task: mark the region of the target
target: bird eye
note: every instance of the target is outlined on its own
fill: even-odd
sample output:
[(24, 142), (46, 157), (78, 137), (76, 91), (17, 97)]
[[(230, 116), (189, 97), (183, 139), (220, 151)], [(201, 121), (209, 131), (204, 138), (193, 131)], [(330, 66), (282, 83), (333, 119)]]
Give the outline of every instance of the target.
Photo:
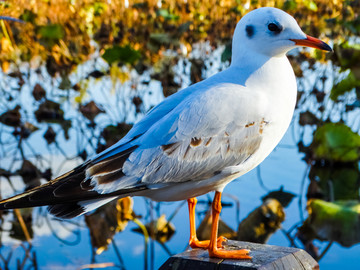
[(268, 29), (271, 31), (276, 33), (280, 33), (282, 30), (282, 28), (278, 26), (278, 25), (274, 23), (270, 23), (269, 25), (268, 23)]

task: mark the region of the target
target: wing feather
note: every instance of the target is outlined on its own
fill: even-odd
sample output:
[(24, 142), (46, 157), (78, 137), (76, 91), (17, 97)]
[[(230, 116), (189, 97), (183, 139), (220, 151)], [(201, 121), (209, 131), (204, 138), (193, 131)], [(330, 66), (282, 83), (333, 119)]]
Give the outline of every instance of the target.
[[(195, 93), (184, 100), (170, 112), (151, 126), (151, 127), (133, 142), (140, 146), (134, 149), (123, 164), (122, 169), (123, 177), (119, 179), (109, 176), (112, 181), (102, 181), (98, 178), (94, 178), (95, 190), (101, 193), (107, 193), (130, 184), (133, 187), (145, 185), (150, 188), (159, 184), (174, 184), (186, 181), (200, 181), (213, 176), (215, 172), (218, 172), (229, 166), (236, 166), (245, 162), (257, 151), (261, 144), (263, 130), (268, 122), (265, 120), (266, 102), (261, 101), (262, 97), (250, 92), (238, 85), (224, 84), (204, 92)], [(106, 169), (97, 172), (106, 174)], [(243, 100), (253, 102), (245, 104)]]
[(121, 140), (116, 144), (75, 169), (55, 179), (44, 185), (0, 202), (0, 209), (28, 207), (44, 205), (50, 205), (49, 211), (58, 217), (71, 218), (111, 200), (117, 196), (124, 196), (151, 188), (156, 188), (188, 181), (200, 181), (208, 178), (230, 166), (236, 166), (248, 161), (259, 148), (262, 142), (262, 133), (269, 121), (265, 117), (267, 103), (255, 92), (249, 92), (245, 87), (235, 84), (213, 84), (210, 88), (207, 82), (183, 90), (169, 98), (154, 109), (141, 121)]

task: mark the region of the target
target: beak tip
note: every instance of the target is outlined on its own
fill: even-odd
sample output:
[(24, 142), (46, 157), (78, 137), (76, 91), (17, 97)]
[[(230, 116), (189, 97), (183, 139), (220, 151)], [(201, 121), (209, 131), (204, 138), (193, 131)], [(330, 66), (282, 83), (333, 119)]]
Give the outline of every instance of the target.
[(302, 46), (310, 47), (323, 50), (326, 51), (333, 52), (333, 49), (326, 43), (316, 38), (306, 35), (306, 38), (304, 39), (290, 39), (295, 42), (295, 45)]
[(324, 41), (323, 48), (320, 49), (322, 49), (329, 52), (334, 52), (332, 48), (326, 43)]

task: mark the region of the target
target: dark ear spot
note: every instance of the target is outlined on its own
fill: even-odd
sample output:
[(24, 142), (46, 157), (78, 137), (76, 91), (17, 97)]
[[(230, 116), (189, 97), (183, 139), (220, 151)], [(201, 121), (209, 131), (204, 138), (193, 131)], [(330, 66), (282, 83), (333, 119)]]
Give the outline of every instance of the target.
[(247, 37), (251, 38), (255, 33), (254, 26), (250, 25), (247, 25), (246, 28), (245, 27)]

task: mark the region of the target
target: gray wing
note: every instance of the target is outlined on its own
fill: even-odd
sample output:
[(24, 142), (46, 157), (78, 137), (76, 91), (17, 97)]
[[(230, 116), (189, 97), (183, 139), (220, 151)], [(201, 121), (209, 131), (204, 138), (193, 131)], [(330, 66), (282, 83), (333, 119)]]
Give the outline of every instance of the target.
[(65, 174), (41, 186), (4, 200), (0, 202), (0, 209), (6, 209), (49, 205), (49, 211), (56, 216), (63, 218), (71, 218), (82, 214), (98, 207), (119, 196), (128, 196), (147, 189), (162, 187), (189, 181), (200, 181), (208, 178), (228, 167), (244, 163), (259, 150), (262, 140), (262, 134), (269, 120), (265, 119), (267, 103), (265, 98), (242, 86), (230, 84), (220, 84), (210, 88), (202, 87), (199, 83), (193, 93), (194, 88), (187, 89), (162, 103), (133, 128), (127, 136), (113, 147)]
[(262, 141), (262, 134), (268, 122), (265, 117), (267, 105), (266, 99), (242, 86), (231, 84), (221, 84), (204, 91), (197, 91), (187, 97), (164, 116), (146, 130), (139, 132), (141, 135), (130, 142), (131, 149), (109, 156), (105, 159), (88, 167), (87, 176), (95, 190), (101, 194), (113, 192), (120, 189), (127, 189), (145, 186), (149, 188), (160, 184), (165, 185), (188, 181), (200, 181), (209, 177), (229, 166), (235, 166), (243, 163), (257, 151)]

